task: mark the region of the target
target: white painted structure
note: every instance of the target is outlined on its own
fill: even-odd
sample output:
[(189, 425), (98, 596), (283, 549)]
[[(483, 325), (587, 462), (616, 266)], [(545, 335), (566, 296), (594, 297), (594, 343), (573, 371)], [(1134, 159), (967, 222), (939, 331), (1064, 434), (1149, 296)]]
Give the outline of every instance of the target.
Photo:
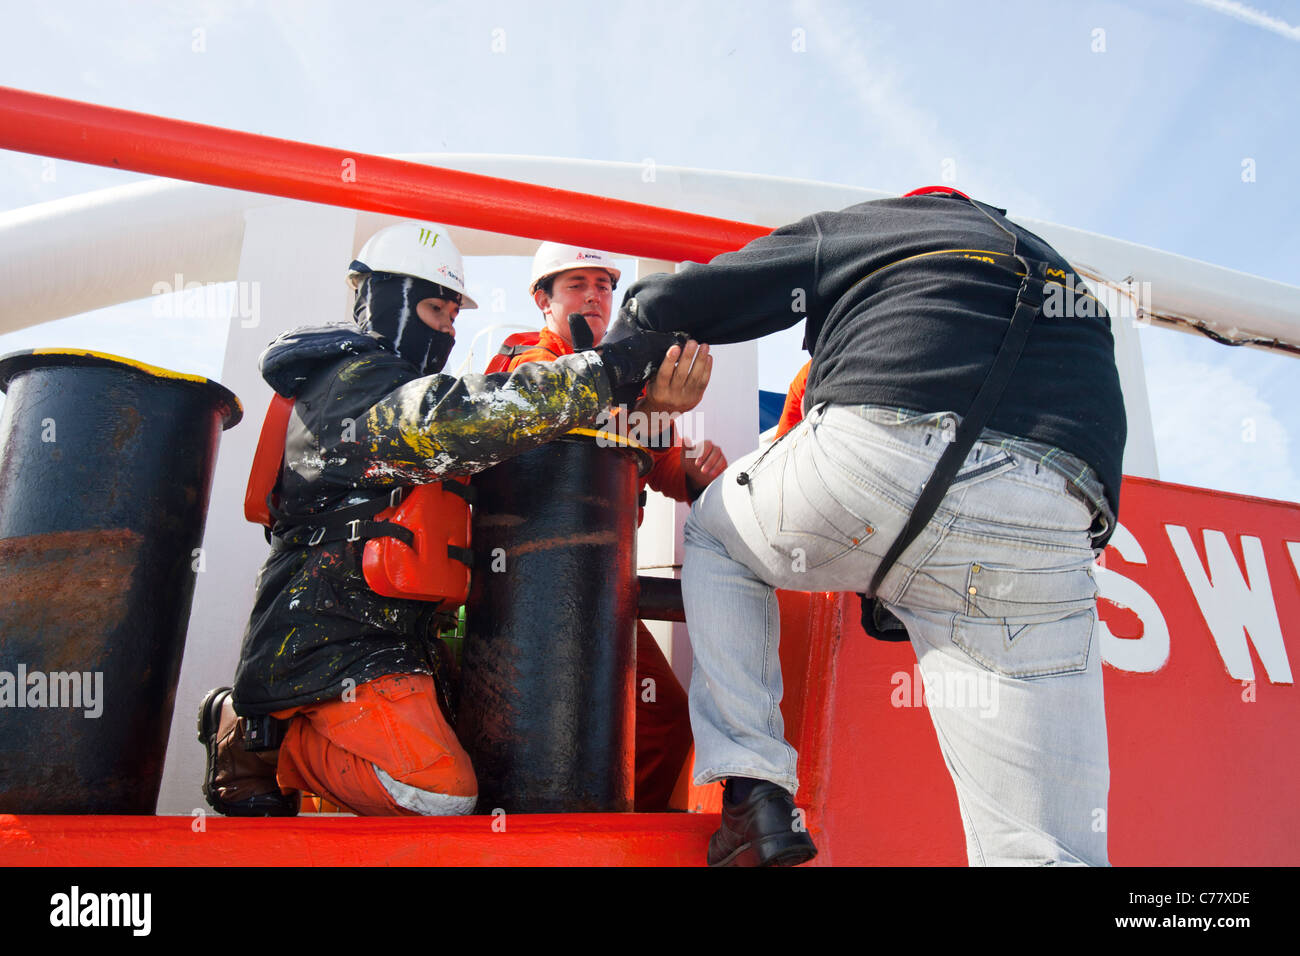
[[(167, 180), (154, 180), (0, 213), (0, 333), (149, 296), (160, 277), (202, 282), (257, 281), (262, 321), (251, 329), (231, 318), (221, 381), (244, 401), (245, 421), (222, 438), (205, 536), (205, 569), (198, 578), (158, 812), (184, 814), (201, 805), (202, 750), (194, 739), (193, 712), (206, 689), (231, 681), (254, 590), (255, 574), (267, 552), (261, 529), (243, 521), (242, 504), (248, 469), (271, 392), (257, 373), (256, 358), (269, 340), (288, 327), (349, 316), (351, 303), (341, 272), (367, 238), (394, 217)], [(1199, 325), (1226, 337), (1300, 347), (1300, 288), (1062, 226), (1013, 217), (1052, 243), (1084, 274), (1111, 308), (1129, 427), (1124, 473), (1158, 478), (1155, 452), (1136, 323), (1149, 320), (1178, 327)], [(650, 182), (642, 165), (498, 156), (414, 154), (399, 158), (774, 227), (812, 213), (891, 195), (880, 191), (771, 177), (658, 167)], [(732, 461), (758, 443), (758, 403), (727, 401), (726, 396), (757, 394), (756, 344), (719, 347), (713, 383), (697, 414)], [(685, 506), (653, 496), (639, 540), (639, 563), (648, 573), (671, 575), (680, 564)], [(532, 255), (538, 241), (454, 227), (451, 234), (464, 255)], [(684, 680), (689, 674), (689, 650), (682, 625), (651, 625)], [(672, 263), (640, 261), (637, 275), (673, 268)]]

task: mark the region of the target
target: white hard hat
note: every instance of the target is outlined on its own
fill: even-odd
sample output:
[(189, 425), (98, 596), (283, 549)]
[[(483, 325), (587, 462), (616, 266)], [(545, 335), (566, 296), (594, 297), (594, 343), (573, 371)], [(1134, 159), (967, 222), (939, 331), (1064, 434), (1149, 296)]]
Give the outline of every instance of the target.
[(540, 282), (559, 273), (573, 269), (594, 268), (604, 269), (610, 274), (615, 284), (619, 280), (621, 273), (610, 256), (605, 252), (584, 247), (547, 242), (541, 245), (534, 256), (529, 289), (530, 294), (536, 291)]
[(430, 222), (406, 221), (382, 229), (370, 237), (350, 267), (348, 282), (355, 290), (366, 272), (382, 272), (416, 277), (435, 283), (461, 295), (463, 309), (474, 309), (478, 306), (466, 293), (462, 258), (444, 226)]

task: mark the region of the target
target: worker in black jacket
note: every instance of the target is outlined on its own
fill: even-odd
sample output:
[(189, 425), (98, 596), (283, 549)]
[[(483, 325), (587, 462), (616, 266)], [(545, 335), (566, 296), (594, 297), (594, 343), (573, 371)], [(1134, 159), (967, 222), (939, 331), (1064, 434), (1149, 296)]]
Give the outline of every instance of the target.
[(957, 789), (972, 863), (1104, 863), (1108, 763), (1099, 649), (1091, 638), (1096, 614), (1091, 562), (1115, 528), (1126, 425), (1108, 315), (1064, 259), (1045, 241), (955, 190), (935, 188), (808, 217), (705, 264), (647, 277), (629, 288), (609, 342), (629, 329), (680, 330), (711, 344), (749, 340), (803, 321), (810, 360), (805, 420), (771, 448), (736, 462), (698, 499), (687, 522), (683, 588), (695, 662), (690, 692), (698, 784), (726, 779), (723, 824), (710, 845), (711, 864), (803, 863), (817, 852), (793, 807), (797, 756), (782, 734), (778, 610), (773, 588), (869, 592), (880, 619), (900, 621), (916, 650), (941, 748)]
[[(580, 426), (591, 427), (610, 406), (612, 389), (642, 382), (656, 369), (674, 338), (654, 333), (548, 363), (524, 365), (510, 374), (456, 378), (439, 374), (454, 342), (454, 321), (460, 307), (475, 307), (465, 292), (460, 256), (441, 225), (407, 222), (384, 229), (368, 242), (349, 272), (356, 293), (354, 324), (297, 329), (276, 339), (261, 357), (262, 375), (278, 394), (294, 399), (278, 482), (272, 554), (263, 566), (233, 688), (213, 690), (200, 707), (199, 731), (209, 753), (203, 791), (214, 808), (231, 815), (292, 815), (303, 789), (359, 814), (471, 813), (477, 795), (473, 770), (438, 701), (437, 614), (430, 602), (382, 596), (369, 586), (360, 563), (367, 539), (386, 530), (375, 519), (394, 491), (475, 473)], [(285, 727), (282, 744), (263, 738)]]

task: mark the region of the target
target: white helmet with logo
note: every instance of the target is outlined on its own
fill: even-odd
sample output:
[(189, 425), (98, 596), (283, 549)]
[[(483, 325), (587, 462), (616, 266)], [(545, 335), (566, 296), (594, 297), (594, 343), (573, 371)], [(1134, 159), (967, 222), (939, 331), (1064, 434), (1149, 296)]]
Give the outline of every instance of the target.
[(542, 281), (559, 273), (573, 269), (594, 268), (603, 269), (609, 273), (614, 283), (618, 282), (621, 272), (615, 265), (613, 259), (605, 252), (584, 247), (548, 242), (541, 244), (534, 257), (529, 288), (530, 294), (536, 292)]
[(428, 222), (406, 221), (382, 229), (369, 238), (350, 267), (348, 282), (353, 289), (358, 288), (362, 276), (369, 272), (379, 272), (410, 276), (427, 280), (459, 294), (462, 298), (461, 309), (474, 309), (478, 306), (466, 293), (462, 257), (443, 225)]

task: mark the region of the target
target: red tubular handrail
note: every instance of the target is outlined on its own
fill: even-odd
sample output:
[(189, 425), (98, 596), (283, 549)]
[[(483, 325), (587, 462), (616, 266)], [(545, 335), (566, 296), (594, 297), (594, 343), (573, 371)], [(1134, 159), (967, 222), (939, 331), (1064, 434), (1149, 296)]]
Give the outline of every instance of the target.
[(0, 148), (336, 206), (435, 221), (509, 235), (595, 246), (621, 254), (674, 261), (706, 261), (771, 231), (766, 227), (356, 152), (308, 144), (0, 87)]

